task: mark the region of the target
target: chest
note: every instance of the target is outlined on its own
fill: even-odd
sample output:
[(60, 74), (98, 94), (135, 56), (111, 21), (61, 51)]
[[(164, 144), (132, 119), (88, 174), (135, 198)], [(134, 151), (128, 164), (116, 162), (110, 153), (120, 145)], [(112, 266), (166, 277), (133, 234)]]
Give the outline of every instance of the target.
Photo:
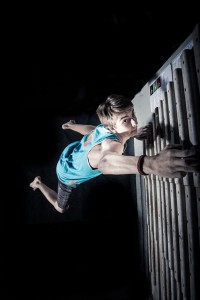
[(101, 144), (97, 144), (99, 145), (96, 145), (89, 151), (88, 156), (88, 160), (91, 167), (95, 169), (96, 167), (97, 169), (99, 158), (100, 160), (101, 150)]

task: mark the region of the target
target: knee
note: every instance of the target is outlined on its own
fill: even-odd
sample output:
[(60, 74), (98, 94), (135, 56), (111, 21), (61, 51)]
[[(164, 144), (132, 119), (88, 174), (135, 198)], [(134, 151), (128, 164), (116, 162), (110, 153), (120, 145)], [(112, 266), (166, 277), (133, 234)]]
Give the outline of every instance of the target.
[(54, 206), (57, 212), (58, 211), (60, 213), (64, 213), (66, 209), (65, 208), (61, 208), (59, 207), (57, 201)]

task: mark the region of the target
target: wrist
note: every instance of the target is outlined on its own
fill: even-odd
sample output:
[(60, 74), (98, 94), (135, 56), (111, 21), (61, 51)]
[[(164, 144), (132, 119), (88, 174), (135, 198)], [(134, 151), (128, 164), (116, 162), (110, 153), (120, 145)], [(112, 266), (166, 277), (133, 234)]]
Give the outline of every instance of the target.
[(153, 166), (154, 156), (146, 156), (144, 157), (143, 168), (143, 172), (146, 174), (154, 174), (153, 170)]
[(150, 174), (146, 172), (146, 167), (145, 169), (144, 161), (146, 157), (146, 155), (144, 154), (140, 156), (139, 157), (137, 163), (137, 168), (138, 172), (140, 175), (144, 175), (145, 176)]

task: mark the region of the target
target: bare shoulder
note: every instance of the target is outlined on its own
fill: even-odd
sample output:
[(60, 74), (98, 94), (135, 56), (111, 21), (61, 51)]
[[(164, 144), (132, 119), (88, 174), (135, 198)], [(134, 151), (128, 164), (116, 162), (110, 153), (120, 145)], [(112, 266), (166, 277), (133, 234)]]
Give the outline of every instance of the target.
[(88, 159), (91, 166), (91, 167), (96, 168), (98, 168), (98, 164), (102, 156), (109, 152), (114, 152), (120, 154), (122, 154), (123, 150), (123, 144), (117, 141), (111, 140), (104, 140), (103, 142), (93, 147), (91, 150), (88, 154)]
[(107, 151), (122, 153), (124, 145), (120, 142), (115, 140), (109, 139), (105, 140), (101, 143), (101, 150), (102, 152)]

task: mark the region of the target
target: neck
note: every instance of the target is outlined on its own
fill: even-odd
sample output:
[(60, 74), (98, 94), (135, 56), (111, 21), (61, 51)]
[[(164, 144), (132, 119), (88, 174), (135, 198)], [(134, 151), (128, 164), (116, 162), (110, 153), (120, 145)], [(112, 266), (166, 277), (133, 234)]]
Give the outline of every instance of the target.
[(126, 143), (127, 140), (130, 139), (130, 135), (126, 133), (118, 133), (114, 131), (110, 128), (107, 129), (109, 130), (118, 136), (123, 144)]
[(122, 134), (116, 133), (121, 140), (124, 145), (130, 138), (130, 136), (127, 136)]

